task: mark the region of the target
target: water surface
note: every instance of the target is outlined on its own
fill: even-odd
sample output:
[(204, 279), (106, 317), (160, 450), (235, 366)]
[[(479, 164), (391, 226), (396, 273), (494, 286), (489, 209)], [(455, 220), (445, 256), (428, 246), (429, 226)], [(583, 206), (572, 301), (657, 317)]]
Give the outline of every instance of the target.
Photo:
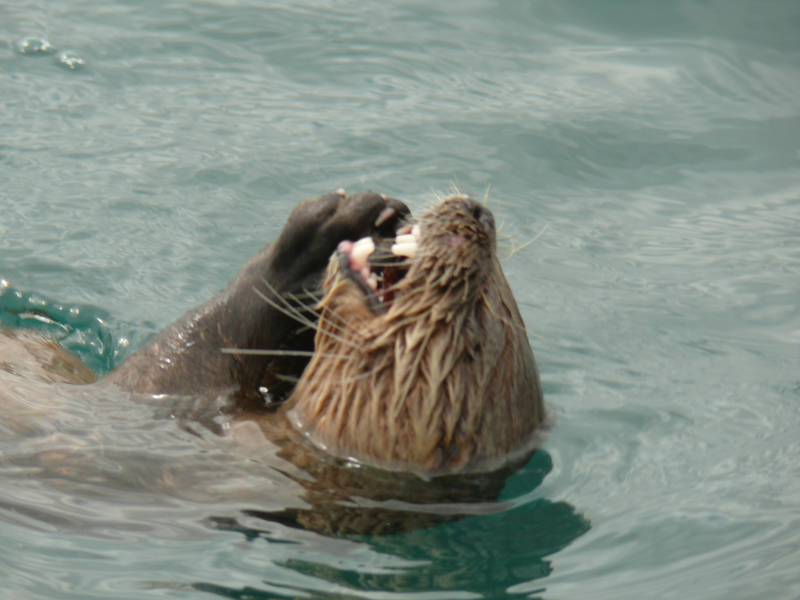
[[(380, 191), (404, 199), (419, 211), (452, 185), (488, 201), (501, 228), (503, 263), (522, 309), (557, 424), (543, 449), (503, 491), (504, 510), (401, 536), (341, 540), (250, 521), (239, 512), (251, 502), (131, 491), (124, 487), (64, 487), (6, 468), (0, 481), (0, 597), (53, 598), (253, 597), (464, 598), (797, 598), (800, 594), (800, 155), (800, 8), (795, 2), (691, 1), (651, 3), (567, 1), (285, 2), (20, 2), (0, 8), (0, 275), (8, 281), (0, 305), (1, 323), (50, 330), (99, 371), (107, 371), (165, 325), (221, 288), (252, 253), (275, 237), (296, 201), (339, 188)], [(208, 515), (239, 516), (239, 530), (208, 520)], [(151, 459), (165, 461), (165, 447), (156, 445)], [(232, 493), (258, 486), (244, 477)], [(155, 439), (171, 439), (167, 421)]]

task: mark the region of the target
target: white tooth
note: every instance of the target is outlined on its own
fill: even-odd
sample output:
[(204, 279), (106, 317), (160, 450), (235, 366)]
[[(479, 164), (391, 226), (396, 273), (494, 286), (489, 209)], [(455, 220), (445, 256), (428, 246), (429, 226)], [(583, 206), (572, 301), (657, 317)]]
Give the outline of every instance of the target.
[(417, 241), (419, 241), (421, 234), (421, 232), (419, 224), (414, 224), (411, 230), (411, 235), (413, 235)]
[(371, 275), (365, 279), (367, 280), (365, 280), (370, 287), (373, 291), (377, 291), (378, 286), (378, 282), (377, 277), (373, 274), (369, 274)]
[(416, 243), (419, 241), (411, 234), (402, 234), (396, 236), (395, 241), (396, 244), (412, 243)]
[(374, 251), (375, 247), (373, 240), (368, 237), (359, 240), (353, 244), (351, 255), (351, 261), (360, 267), (367, 264), (367, 259), (372, 252)]
[(359, 246), (368, 246), (374, 249), (374, 242), (372, 238), (368, 236), (363, 238), (362, 238), (354, 242), (354, 246), (358, 247)]
[(415, 255), (418, 245), (418, 244), (414, 242), (408, 243), (397, 243), (392, 246), (391, 250), (394, 255), (407, 257), (411, 258)]
[(360, 274), (362, 278), (367, 282), (372, 275), (372, 274), (368, 266), (365, 265), (360, 271)]

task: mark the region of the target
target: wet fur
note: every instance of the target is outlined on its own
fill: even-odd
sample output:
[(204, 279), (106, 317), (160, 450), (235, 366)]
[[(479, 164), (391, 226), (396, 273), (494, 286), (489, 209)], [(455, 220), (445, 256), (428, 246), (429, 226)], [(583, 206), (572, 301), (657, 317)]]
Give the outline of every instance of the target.
[(335, 455), (350, 456), (379, 466), (431, 473), (489, 469), (526, 447), (545, 417), (538, 373), (519, 311), (497, 258), (495, 229), (492, 214), (470, 198), (452, 195), (421, 218), (422, 239), (408, 274), (394, 287), (396, 298), (383, 315), (372, 312), (361, 290), (341, 272), (334, 256), (329, 265), (314, 356), (292, 395), (290, 417), (317, 444)]

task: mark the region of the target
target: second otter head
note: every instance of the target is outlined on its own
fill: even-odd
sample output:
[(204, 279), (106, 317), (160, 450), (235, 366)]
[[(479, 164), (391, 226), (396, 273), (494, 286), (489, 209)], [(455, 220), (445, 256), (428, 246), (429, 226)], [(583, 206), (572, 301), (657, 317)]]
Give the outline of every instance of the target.
[(400, 229), (390, 253), (370, 240), (342, 243), (330, 261), (326, 277), (314, 355), (293, 393), (289, 415), (296, 427), (329, 453), (380, 466), (430, 474), (492, 469), (521, 452), (529, 451), (535, 432), (544, 419), (544, 408), (537, 369), (520, 314), (496, 254), (496, 234), (493, 213), (476, 201), (461, 195), (448, 197), (422, 216), (417, 224)]

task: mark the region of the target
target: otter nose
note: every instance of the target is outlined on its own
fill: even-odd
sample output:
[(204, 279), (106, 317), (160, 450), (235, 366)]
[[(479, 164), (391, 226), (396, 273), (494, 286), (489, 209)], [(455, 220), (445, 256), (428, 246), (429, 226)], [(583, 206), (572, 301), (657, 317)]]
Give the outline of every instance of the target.
[(494, 218), (492, 212), (486, 207), (479, 202), (470, 198), (465, 198), (464, 203), (466, 211), (473, 216), (474, 219), (480, 223), (482, 227), (488, 231), (494, 230), (495, 226)]

